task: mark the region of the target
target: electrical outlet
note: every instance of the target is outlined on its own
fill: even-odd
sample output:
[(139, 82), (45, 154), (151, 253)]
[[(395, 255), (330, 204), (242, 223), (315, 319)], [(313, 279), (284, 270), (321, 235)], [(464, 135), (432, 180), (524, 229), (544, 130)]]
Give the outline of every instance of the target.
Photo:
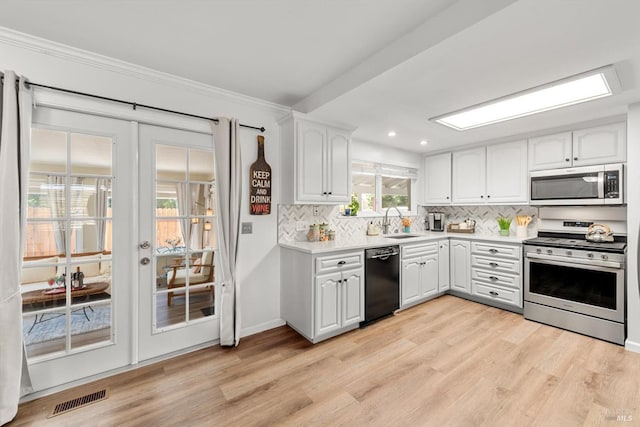
[(252, 222), (242, 222), (241, 227), (241, 234), (252, 234)]
[(296, 224), (296, 231), (306, 231), (306, 229), (307, 227), (305, 222), (303, 221), (297, 221)]
[(314, 205), (313, 208), (313, 215), (315, 216), (319, 216), (319, 207)]

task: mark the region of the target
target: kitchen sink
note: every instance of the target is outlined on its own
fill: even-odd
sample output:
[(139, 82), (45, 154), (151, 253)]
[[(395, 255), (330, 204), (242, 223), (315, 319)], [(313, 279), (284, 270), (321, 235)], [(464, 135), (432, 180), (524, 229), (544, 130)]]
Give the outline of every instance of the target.
[(388, 235), (384, 236), (384, 237), (392, 239), (405, 239), (410, 238), (421, 237), (421, 235), (417, 234), (399, 234), (395, 235)]

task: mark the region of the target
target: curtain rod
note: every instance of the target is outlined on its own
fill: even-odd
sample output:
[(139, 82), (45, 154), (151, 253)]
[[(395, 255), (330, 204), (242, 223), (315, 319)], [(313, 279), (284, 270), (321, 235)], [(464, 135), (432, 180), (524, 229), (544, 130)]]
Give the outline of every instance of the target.
[[(220, 122), (217, 118), (213, 118), (167, 109), (129, 101), (92, 94), (58, 87), (35, 83), (27, 81), (27, 85), (48, 89), (72, 94), (89, 97), (112, 102), (129, 105), (135, 110), (140, 107), (153, 110), (190, 117), (194, 118), (214, 121), (216, 123)], [(257, 130), (261, 132), (265, 132), (266, 128), (248, 125), (240, 123), (241, 127)], [(4, 80), (4, 76), (0, 76), (0, 80)]]

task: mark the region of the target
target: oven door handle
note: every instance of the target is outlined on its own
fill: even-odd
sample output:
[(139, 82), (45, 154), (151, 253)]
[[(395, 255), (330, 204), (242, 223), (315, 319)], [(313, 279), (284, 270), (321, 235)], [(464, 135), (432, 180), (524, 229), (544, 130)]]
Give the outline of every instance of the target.
[(572, 258), (568, 259), (564, 257), (560, 256), (548, 255), (533, 253), (527, 253), (525, 258), (531, 259), (535, 259), (548, 261), (552, 261), (560, 263), (564, 265), (571, 266), (571, 264), (579, 264), (587, 266), (606, 267), (604, 268), (621, 269), (623, 264), (613, 261), (608, 261), (592, 259), (588, 259)]

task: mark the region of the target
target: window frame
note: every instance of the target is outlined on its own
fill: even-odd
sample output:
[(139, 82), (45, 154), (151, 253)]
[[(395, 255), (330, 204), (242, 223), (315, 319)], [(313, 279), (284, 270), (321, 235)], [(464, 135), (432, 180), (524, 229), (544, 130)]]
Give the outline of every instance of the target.
[[(365, 211), (359, 210), (357, 217), (379, 217), (385, 215), (387, 209), (382, 207), (382, 185), (383, 177), (405, 178), (410, 180), (409, 203), (410, 207), (406, 210), (400, 208), (402, 213), (411, 216), (417, 215), (417, 191), (418, 169), (404, 166), (377, 163), (359, 160), (353, 160), (352, 163), (351, 179), (353, 184), (353, 178), (355, 174), (375, 176), (375, 194), (374, 201), (375, 205), (373, 211)], [(398, 216), (398, 212), (394, 209), (390, 209), (389, 215), (394, 216)], [(352, 195), (356, 193), (352, 192)]]

